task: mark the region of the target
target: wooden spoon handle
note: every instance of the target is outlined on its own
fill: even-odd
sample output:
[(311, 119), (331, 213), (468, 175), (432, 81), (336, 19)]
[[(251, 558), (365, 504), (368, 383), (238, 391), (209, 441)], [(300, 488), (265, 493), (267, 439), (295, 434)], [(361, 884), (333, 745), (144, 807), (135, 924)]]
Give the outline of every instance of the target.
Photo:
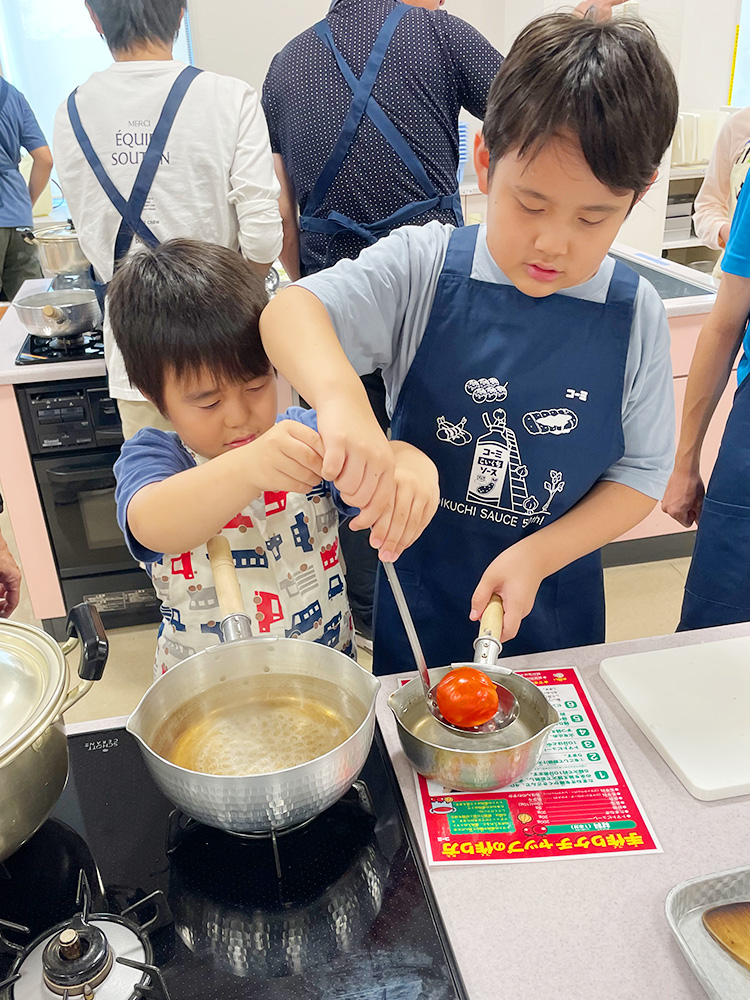
[(207, 543), (207, 548), (222, 616), (225, 617), (236, 614), (246, 614), (240, 587), (229, 543), (226, 537), (219, 535), (214, 535)]
[(504, 617), (504, 610), (501, 597), (493, 593), (480, 621), (479, 636), (480, 638), (488, 636), (500, 642), (502, 634)]

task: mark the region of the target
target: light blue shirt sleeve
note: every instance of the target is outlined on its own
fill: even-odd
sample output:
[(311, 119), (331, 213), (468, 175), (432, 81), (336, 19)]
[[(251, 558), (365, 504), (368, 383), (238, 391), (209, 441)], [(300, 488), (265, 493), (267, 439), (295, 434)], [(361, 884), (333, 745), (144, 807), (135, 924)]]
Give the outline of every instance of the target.
[[(429, 319), (453, 227), (434, 222), (422, 227), (402, 227), (363, 251), (356, 260), (341, 260), (333, 267), (297, 282), (316, 296), (326, 308), (346, 355), (360, 376), (381, 368), (386, 386), (389, 414), (393, 413), (401, 389), (420, 344)], [(621, 482), (655, 499), (661, 499), (673, 466), (675, 425), (669, 330), (665, 310), (656, 290), (642, 277), (637, 292), (623, 388), (622, 414), (625, 455), (600, 478)], [(560, 293), (604, 303), (615, 262), (607, 256), (593, 279)], [(485, 227), (480, 228), (471, 276), (485, 282), (510, 283), (488, 252)]]
[(625, 454), (604, 473), (602, 480), (620, 482), (656, 500), (661, 500), (673, 467), (675, 443), (675, 410), (668, 321), (663, 304), (656, 290), (645, 278), (641, 277), (637, 293), (624, 381), (622, 415), (625, 446)]
[(738, 276), (746, 278), (750, 277), (750, 187), (749, 183), (744, 183), (741, 190), (731, 224), (730, 233), (725, 252), (721, 265), (722, 271)]

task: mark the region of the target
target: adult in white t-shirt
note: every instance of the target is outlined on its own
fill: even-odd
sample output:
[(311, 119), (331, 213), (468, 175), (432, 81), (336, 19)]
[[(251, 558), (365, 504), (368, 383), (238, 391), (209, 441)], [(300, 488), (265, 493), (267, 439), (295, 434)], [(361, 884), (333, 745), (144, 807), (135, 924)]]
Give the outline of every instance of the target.
[[(116, 62), (106, 70), (94, 74), (57, 111), (54, 136), (55, 159), (62, 188), (84, 252), (101, 283), (110, 281), (115, 264), (115, 244), (120, 254), (150, 238), (159, 242), (176, 237), (201, 239), (237, 249), (265, 275), (282, 248), (282, 227), (278, 204), (279, 193), (264, 115), (256, 91), (238, 79), (197, 71), (172, 58), (172, 45), (184, 14), (183, 0), (89, 0), (87, 6), (95, 25), (105, 39)], [(105, 320), (105, 350), (111, 395), (118, 400), (126, 438), (143, 426), (166, 426), (162, 417), (130, 384), (119, 352)], [(157, 123), (171, 104), (170, 125), (137, 226), (123, 226), (122, 209), (111, 200), (129, 201)]]

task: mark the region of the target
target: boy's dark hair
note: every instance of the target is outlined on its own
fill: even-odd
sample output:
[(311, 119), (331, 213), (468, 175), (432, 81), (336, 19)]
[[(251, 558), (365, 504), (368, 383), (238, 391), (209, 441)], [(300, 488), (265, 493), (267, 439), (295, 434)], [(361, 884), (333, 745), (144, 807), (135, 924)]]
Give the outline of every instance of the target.
[(239, 253), (217, 245), (185, 239), (171, 239), (152, 249), (144, 247), (123, 260), (107, 289), (108, 316), (131, 383), (163, 412), (165, 374), (171, 370), (178, 379), (208, 370), (220, 380), (235, 383), (256, 379), (273, 371), (261, 341), (257, 321), (268, 299), (263, 280)]
[(149, 40), (171, 43), (178, 32), (181, 17), (186, 5), (186, 0), (86, 0), (87, 5), (99, 20), (106, 41), (110, 49), (116, 51), (126, 51), (138, 43)]
[(650, 28), (639, 18), (626, 17), (598, 23), (559, 12), (536, 19), (518, 36), (491, 87), (483, 132), (492, 170), (497, 161), (515, 149), (521, 156), (538, 150), (565, 130), (576, 135), (591, 171), (599, 181), (614, 190), (631, 190), (640, 195), (649, 185), (672, 138), (677, 119), (679, 99), (674, 73)]

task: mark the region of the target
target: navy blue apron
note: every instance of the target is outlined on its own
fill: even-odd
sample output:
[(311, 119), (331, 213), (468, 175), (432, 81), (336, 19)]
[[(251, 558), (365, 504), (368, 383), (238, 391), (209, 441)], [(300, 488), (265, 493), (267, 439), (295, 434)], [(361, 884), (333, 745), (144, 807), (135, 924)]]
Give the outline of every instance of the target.
[[(316, 33), (332, 52), (340, 70), (353, 93), (352, 103), (335, 146), (305, 204), (299, 221), (300, 231), (334, 236), (345, 231), (355, 233), (370, 245), (395, 228), (406, 224), (426, 212), (436, 209), (453, 211), (458, 226), (463, 225), (459, 188), (449, 195), (440, 195), (431, 181), (423, 165), (406, 140), (372, 96), (372, 90), (397, 26), (409, 9), (408, 5), (399, 3), (388, 16), (383, 24), (361, 77), (357, 79), (335, 44), (328, 22), (324, 19), (315, 25)], [(405, 205), (387, 218), (369, 223), (361, 223), (333, 210), (324, 218), (316, 217), (340, 170), (364, 115), (369, 118), (401, 160), (424, 192), (424, 199)]]
[[(478, 226), (453, 231), (426, 331), (400, 393), (392, 421), (393, 437), (410, 442), (432, 457), (440, 472), (441, 500), (437, 514), (420, 539), (399, 558), (398, 570), (430, 667), (472, 659), (478, 624), (469, 620), (471, 596), (485, 569), (501, 551), (569, 511), (625, 452), (621, 410), (638, 275), (617, 261), (604, 304), (556, 294), (541, 298), (528, 297), (513, 286), (484, 282), (471, 278)], [(508, 656), (604, 641), (604, 598), (601, 559), (598, 551), (575, 562), (542, 582), (533, 610), (522, 623), (518, 636), (503, 647)], [(374, 649), (375, 672), (383, 674), (411, 669), (414, 661), (389, 586), (380, 573), (377, 586)]]
[(750, 613), (750, 377), (746, 377), (737, 389), (713, 472), (710, 479), (699, 520), (693, 557), (687, 579), (678, 632), (749, 621)]
[[(141, 216), (160, 164), (173, 123), (187, 91), (193, 80), (203, 71), (189, 65), (179, 75), (173, 83), (139, 168), (129, 199), (123, 197), (110, 178), (94, 149), (81, 121), (76, 102), (76, 90), (70, 94), (67, 103), (67, 108), (74, 133), (88, 163), (104, 191), (122, 218), (115, 242), (113, 270), (127, 254), (136, 235), (149, 246), (154, 247), (159, 244), (159, 240), (142, 220)], [(96, 280), (92, 270), (92, 279), (102, 306), (107, 284)]]

